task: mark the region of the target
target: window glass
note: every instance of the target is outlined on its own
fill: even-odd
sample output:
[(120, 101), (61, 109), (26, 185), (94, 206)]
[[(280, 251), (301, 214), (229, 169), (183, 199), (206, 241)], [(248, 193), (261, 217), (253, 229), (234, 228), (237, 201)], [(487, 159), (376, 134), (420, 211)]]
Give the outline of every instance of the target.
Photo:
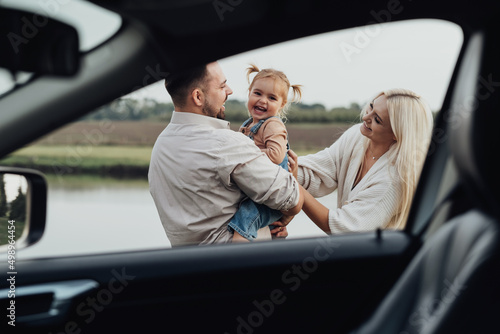
[[(82, 254), (170, 247), (148, 189), (147, 172), (151, 151), (156, 138), (168, 123), (174, 107), (161, 81), (116, 100), (87, 116), (54, 132), (4, 159), (1, 164), (26, 166), (45, 171), (49, 181), (48, 219), (46, 233), (38, 244), (23, 251), (25, 257)], [(399, 87), (411, 89), (424, 97), (436, 113), (440, 109), (461, 47), (463, 36), (459, 27), (446, 21), (420, 20), (363, 27), (304, 38), (237, 55), (219, 61), (234, 92), (226, 104), (226, 116), (235, 131), (247, 116), (246, 103), (248, 91), (245, 69), (251, 62), (262, 68), (272, 67), (283, 71), (293, 84), (303, 84), (303, 103), (291, 107), (287, 124), (292, 148), (300, 155), (316, 152), (332, 144), (344, 130), (359, 120), (360, 107), (384, 89)], [(301, 212), (289, 225), (289, 239), (325, 235)], [(336, 192), (319, 200), (328, 208), (336, 209)]]

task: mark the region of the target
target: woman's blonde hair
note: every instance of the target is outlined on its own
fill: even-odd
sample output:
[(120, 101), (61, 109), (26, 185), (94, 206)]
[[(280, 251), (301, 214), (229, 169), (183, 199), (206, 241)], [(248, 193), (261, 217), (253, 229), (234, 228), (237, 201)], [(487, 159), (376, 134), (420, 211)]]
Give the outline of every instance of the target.
[[(409, 90), (405, 89), (391, 89), (379, 93), (373, 100), (382, 95), (385, 95), (387, 102), (387, 106), (391, 127), (396, 140), (390, 150), (389, 160), (395, 167), (397, 174), (401, 181), (402, 187), (402, 196), (395, 216), (389, 223), (387, 227), (398, 229), (404, 228), (410, 209), (413, 197), (427, 153), (431, 138), (433, 126), (433, 116), (430, 108), (427, 103), (420, 96)], [(361, 118), (365, 116), (369, 103), (362, 109)], [(369, 139), (365, 137), (365, 149), (368, 149)]]
[[(283, 107), (278, 111), (278, 116), (284, 120), (286, 119), (286, 113), (288, 109), (291, 102), (295, 103), (299, 102), (302, 96), (302, 85), (291, 85), (287, 77), (283, 72), (273, 69), (269, 68), (260, 70), (255, 64), (250, 64), (247, 70), (247, 79), (249, 83), (249, 92), (251, 91), (255, 82), (260, 79), (267, 78), (271, 78), (275, 80), (275, 84), (282, 86), (280, 90), (283, 101)], [(291, 87), (293, 93), (292, 100), (288, 103), (288, 93)], [(251, 82), (250, 77), (253, 73), (257, 73)]]

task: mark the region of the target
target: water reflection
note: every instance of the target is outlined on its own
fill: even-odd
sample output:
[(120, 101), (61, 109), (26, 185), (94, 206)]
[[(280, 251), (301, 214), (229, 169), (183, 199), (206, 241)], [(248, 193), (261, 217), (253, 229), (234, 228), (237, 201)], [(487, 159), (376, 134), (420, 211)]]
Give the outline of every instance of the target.
[[(46, 231), (40, 242), (20, 252), (23, 258), (33, 258), (82, 254), (117, 252), (164, 248), (169, 248), (170, 244), (161, 224), (153, 201), (149, 193), (148, 184), (146, 180), (117, 180), (88, 177), (61, 180), (54, 178), (49, 178), (49, 185), (47, 219)], [(293, 238), (324, 235), (307, 217), (304, 213), (300, 213), (289, 226), (289, 238)], [(321, 199), (326, 205), (331, 206), (336, 203), (335, 194)]]

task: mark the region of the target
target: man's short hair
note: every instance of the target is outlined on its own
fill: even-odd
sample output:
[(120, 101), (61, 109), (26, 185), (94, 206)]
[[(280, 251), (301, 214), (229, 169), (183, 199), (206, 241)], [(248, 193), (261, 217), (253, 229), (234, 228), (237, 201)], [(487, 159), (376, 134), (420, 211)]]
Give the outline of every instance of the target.
[(168, 74), (165, 79), (165, 86), (168, 92), (172, 98), (174, 106), (180, 107), (184, 106), (188, 96), (197, 86), (203, 89), (204, 83), (208, 73), (206, 65), (202, 65), (185, 70)]

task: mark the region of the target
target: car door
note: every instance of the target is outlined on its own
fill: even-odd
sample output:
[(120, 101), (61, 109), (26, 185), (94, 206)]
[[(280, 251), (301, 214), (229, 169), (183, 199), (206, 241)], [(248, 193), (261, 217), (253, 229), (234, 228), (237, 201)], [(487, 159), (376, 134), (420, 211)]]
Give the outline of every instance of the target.
[(30, 261), (17, 260), (15, 282), (16, 328), (23, 328), (23, 332), (75, 332), (104, 333), (112, 329), (120, 332), (151, 331), (161, 328), (182, 332), (225, 332), (232, 333), (275, 330), (279, 328), (289, 330), (304, 328), (316, 332), (326, 329), (345, 330), (362, 319), (377, 303), (397, 277), (410, 257), (411, 238), (403, 232), (385, 232), (378, 236), (374, 233), (339, 237), (328, 237), (260, 244), (199, 247), (187, 247), (165, 250), (42, 259)]
[[(276, 331), (345, 332), (353, 328), (371, 313), (397, 279), (421, 244), (420, 232), (424, 230), (439, 200), (435, 198), (426, 202), (422, 197), (427, 184), (432, 182), (439, 191), (446, 192), (448, 185), (442, 186), (439, 178), (448, 159), (445, 153), (429, 155), (422, 179), (423, 184), (417, 193), (416, 206), (404, 231), (383, 231), (234, 245), (188, 246), (178, 248), (83, 255), (55, 256), (27, 259), (15, 257), (15, 272), (4, 262), (0, 266), (8, 279), (0, 283), (1, 297), (7, 311), (7, 320), (14, 321), (15, 327), (4, 320), (2, 326), (25, 333), (90, 333), (162, 331), (169, 332), (247, 333)], [(46, 130), (49, 124), (60, 125), (85, 113), (125, 87), (130, 88), (144, 79), (142, 72), (128, 73), (127, 83), (118, 83), (106, 96), (97, 91), (108, 83), (116, 84), (104, 76), (119, 78), (118, 73), (132, 65), (136, 67), (153, 66), (158, 60), (152, 56), (157, 50), (143, 41), (144, 31), (134, 23), (126, 23), (109, 43), (125, 48), (135, 40), (134, 52), (103, 70), (97, 79), (89, 78), (93, 73), (85, 74), (63, 88), (57, 82), (54, 87), (81, 99), (96, 93), (90, 101), (84, 101), (70, 114), (58, 112), (69, 105), (63, 96), (52, 101), (56, 116), (49, 116), (17, 142), (27, 141)], [(235, 3), (213, 2), (219, 17), (238, 9)], [(417, 231), (412, 228), (417, 214), (424, 215)], [(241, 47), (234, 44), (227, 53), (237, 53)], [(213, 51), (204, 58), (200, 57), (195, 61), (207, 60), (218, 52)], [(100, 50), (84, 55), (89, 62)], [(296, 30), (282, 39), (300, 36)], [(316, 9), (307, 7), (306, 12), (313, 17)], [(214, 42), (218, 34), (212, 33), (207, 38)], [(98, 87), (91, 87), (94, 79), (100, 82)], [(75, 93), (75, 87), (81, 87), (81, 92)], [(16, 94), (9, 97), (14, 103)], [(347, 18), (341, 25), (349, 25)], [(33, 201), (44, 200), (36, 196)], [(271, 14), (277, 9), (271, 6)], [(436, 143), (438, 151), (441, 143)]]

